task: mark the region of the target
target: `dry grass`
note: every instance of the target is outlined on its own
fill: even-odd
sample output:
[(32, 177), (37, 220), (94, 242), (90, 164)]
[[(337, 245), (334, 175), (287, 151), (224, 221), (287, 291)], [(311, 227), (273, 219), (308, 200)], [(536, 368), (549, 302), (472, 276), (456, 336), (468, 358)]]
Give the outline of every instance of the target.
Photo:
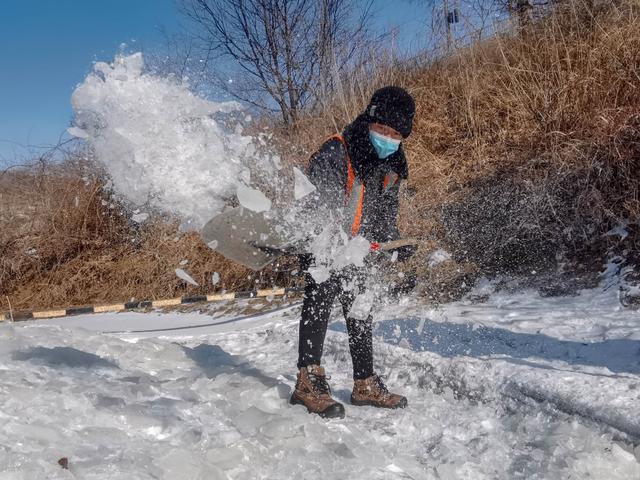
[[(519, 32), (502, 34), (457, 52), (453, 56), (424, 64), (386, 60), (374, 70), (358, 71), (342, 82), (322, 110), (302, 120), (294, 137), (288, 132), (276, 133), (286, 161), (302, 165), (325, 138), (344, 127), (364, 106), (375, 88), (389, 83), (404, 86), (415, 95), (418, 109), (413, 133), (405, 145), (412, 175), (402, 194), (401, 231), (425, 240), (415, 267), (432, 298), (445, 298), (437, 293), (469, 282), (474, 274), (554, 266), (557, 257), (588, 258), (596, 265), (607, 245), (601, 234), (624, 219), (637, 222), (640, 206), (640, 0), (595, 1), (573, 0), (558, 4), (556, 11)], [(258, 281), (263, 285), (286, 283), (287, 275), (267, 271), (258, 279), (207, 249), (195, 234), (179, 235), (174, 224), (161, 220), (142, 227), (130, 224), (122, 206), (116, 204), (97, 179), (86, 181), (82, 162), (71, 160), (63, 167), (16, 172), (0, 177), (0, 296), (9, 296), (15, 308), (58, 306), (135, 298), (155, 298), (202, 292), (213, 289), (208, 279), (213, 271), (221, 272), (224, 289), (246, 288)], [(419, 259), (440, 245), (455, 253), (455, 261), (435, 272), (424, 268)], [(182, 259), (190, 260), (185, 268), (203, 287), (188, 287), (173, 274)]]
[(640, 4), (639, 0), (603, 1), (573, 0), (559, 4), (554, 12), (517, 33), (506, 33), (457, 51), (453, 56), (429, 63), (425, 67), (389, 65), (351, 89), (350, 103), (339, 99), (318, 118), (310, 118), (302, 128), (307, 151), (349, 120), (352, 110), (361, 111), (373, 89), (390, 82), (407, 88), (415, 95), (418, 110), (413, 134), (405, 143), (411, 173), (408, 187), (403, 194), (400, 228), (405, 234), (439, 242), (454, 251), (459, 262), (475, 264), (480, 272), (515, 271), (554, 266), (559, 256), (601, 255), (607, 243), (599, 235), (625, 220), (637, 221), (640, 155)]
[(561, 248), (576, 254), (590, 245), (597, 235), (627, 219), (637, 219), (640, 110), (640, 2), (635, 0), (611, 3), (574, 1), (561, 4), (556, 13), (531, 26), (519, 36), (501, 36), (491, 41), (475, 45), (443, 63), (433, 66), (412, 85), (422, 109), (416, 128), (419, 147), (410, 151), (413, 162), (420, 157), (429, 159), (415, 174), (413, 182), (419, 192), (415, 199), (417, 204), (431, 207), (440, 217), (448, 238), (472, 260), (491, 268), (522, 266), (543, 258), (552, 261)]
[[(139, 299), (154, 299), (240, 289), (290, 284), (291, 280), (283, 272), (272, 269), (257, 274), (230, 262), (208, 248), (197, 233), (180, 233), (175, 222), (160, 218), (141, 226), (129, 220), (130, 213), (105, 190), (101, 181), (87, 174), (88, 167), (84, 162), (71, 158), (61, 165), (47, 165), (8, 172), (1, 178), (0, 253), (0, 306), (7, 310), (10, 302), (13, 309), (57, 307)], [(188, 272), (200, 286), (192, 286), (177, 278), (175, 268), (181, 268)], [(213, 272), (220, 272), (220, 283), (214, 286), (211, 279)]]

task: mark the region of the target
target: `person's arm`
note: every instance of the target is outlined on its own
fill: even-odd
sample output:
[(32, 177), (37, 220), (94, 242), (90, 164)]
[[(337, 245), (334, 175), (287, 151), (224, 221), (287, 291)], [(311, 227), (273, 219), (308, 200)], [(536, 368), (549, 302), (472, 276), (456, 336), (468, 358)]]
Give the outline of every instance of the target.
[(391, 186), (386, 189), (383, 194), (384, 199), (382, 203), (382, 216), (384, 224), (383, 238), (384, 242), (397, 240), (401, 237), (397, 225), (397, 220), (399, 209), (399, 192), (402, 179), (398, 178), (394, 185)]
[[(380, 213), (381, 221), (381, 230), (379, 233), (384, 242), (391, 242), (400, 239), (400, 234), (397, 225), (397, 221), (399, 209), (399, 194), (402, 183), (408, 178), (408, 170), (403, 150), (401, 147), (397, 154), (397, 160), (395, 163), (394, 173), (395, 181), (390, 185), (383, 188), (381, 207)], [(408, 259), (415, 253), (416, 245), (406, 245), (393, 250), (398, 251), (398, 260), (403, 261)]]
[(330, 139), (322, 145), (319, 151), (312, 156), (307, 173), (309, 179), (317, 189), (314, 193), (315, 197), (313, 203), (316, 208), (320, 208), (324, 207), (337, 214), (341, 214), (344, 207), (346, 183), (347, 179), (347, 170), (346, 155), (343, 144), (338, 139)]
[[(398, 179), (396, 183), (385, 190), (382, 195), (383, 198), (381, 203), (379, 228), (377, 238), (380, 238), (381, 249), (390, 252), (397, 252), (397, 257), (400, 262), (407, 260), (415, 253), (416, 245), (413, 243), (402, 244), (403, 242), (400, 238), (400, 234), (397, 225), (397, 221), (399, 206), (399, 192), (402, 180)], [(386, 248), (381, 248), (386, 244), (391, 244)], [(402, 245), (394, 246), (394, 242)]]

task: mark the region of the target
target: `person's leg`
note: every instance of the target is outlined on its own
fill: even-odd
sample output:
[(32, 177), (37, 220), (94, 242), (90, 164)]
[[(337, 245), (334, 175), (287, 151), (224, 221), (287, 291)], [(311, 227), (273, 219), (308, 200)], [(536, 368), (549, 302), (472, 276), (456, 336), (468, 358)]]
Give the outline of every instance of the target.
[(355, 291), (345, 291), (341, 292), (340, 297), (347, 328), (350, 352), (353, 365), (353, 379), (366, 379), (374, 373), (373, 364), (372, 331), (372, 316), (370, 315), (365, 319), (356, 319), (349, 315), (355, 299), (356, 293), (360, 294), (364, 293), (364, 289), (360, 287), (356, 287)]
[[(351, 404), (355, 406), (371, 406), (381, 408), (403, 408), (407, 406), (408, 402), (404, 396), (389, 392), (382, 380), (374, 371), (373, 364), (372, 331), (372, 314), (363, 320), (356, 319), (349, 315), (355, 299), (355, 292), (343, 292), (340, 297), (346, 321), (349, 338), (349, 343), (353, 366), (354, 385), (351, 397)], [(363, 287), (356, 289), (359, 294), (363, 294)]]
[(351, 318), (346, 319), (350, 350), (353, 366), (353, 379), (364, 379), (369, 377), (374, 374), (373, 361), (372, 332), (372, 318), (362, 320)]
[(326, 418), (343, 418), (345, 413), (344, 406), (331, 397), (331, 392), (324, 369), (320, 364), (323, 350), (323, 346), (332, 305), (340, 286), (339, 282), (332, 278), (318, 285), (308, 273), (299, 332), (299, 352), (297, 381), (289, 403), (296, 405), (304, 405), (309, 413), (314, 413)]
[(335, 298), (339, 291), (340, 285), (338, 281), (332, 277), (328, 280), (319, 284), (314, 281), (311, 275), (307, 274), (305, 290), (299, 330), (299, 347), (298, 368), (306, 367), (310, 365), (320, 365), (323, 351), (323, 347), (327, 329), (328, 321)]

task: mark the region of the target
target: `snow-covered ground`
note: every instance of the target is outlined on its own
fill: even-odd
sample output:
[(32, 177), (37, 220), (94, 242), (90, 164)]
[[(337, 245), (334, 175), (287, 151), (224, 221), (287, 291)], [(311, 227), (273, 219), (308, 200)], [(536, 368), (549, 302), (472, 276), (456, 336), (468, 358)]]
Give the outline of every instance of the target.
[[(336, 397), (346, 404), (346, 419), (323, 420), (287, 403), (295, 378), (298, 305), (238, 321), (233, 315), (121, 313), (0, 325), (0, 479), (286, 479), (290, 478), (357, 479), (640, 479), (640, 331), (640, 312), (621, 309), (612, 291), (599, 289), (573, 297), (544, 299), (531, 292), (507, 295), (495, 294), (484, 305), (463, 301), (434, 310), (409, 300), (381, 310), (376, 318), (376, 364), (391, 388), (408, 396), (409, 408), (396, 412), (348, 405), (351, 367), (343, 324), (337, 311), (327, 339), (324, 362)], [(56, 462), (62, 457), (68, 457), (70, 470), (63, 470)]]

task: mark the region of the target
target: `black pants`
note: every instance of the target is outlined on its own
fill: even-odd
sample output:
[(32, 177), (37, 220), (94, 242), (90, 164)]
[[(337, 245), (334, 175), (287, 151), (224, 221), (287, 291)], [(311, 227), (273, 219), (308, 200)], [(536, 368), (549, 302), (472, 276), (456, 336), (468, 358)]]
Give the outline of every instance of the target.
[[(373, 374), (372, 333), (372, 320), (371, 316), (365, 320), (354, 319), (348, 316), (356, 294), (361, 292), (362, 282), (358, 281), (358, 273), (348, 272), (341, 274), (334, 274), (326, 281), (318, 284), (313, 279), (310, 274), (306, 273), (306, 283), (302, 313), (299, 330), (299, 349), (298, 368), (314, 364), (320, 364), (329, 319), (333, 304), (336, 298), (340, 301), (346, 321), (351, 356), (353, 364), (353, 379), (365, 379)], [(355, 290), (345, 290), (344, 282), (356, 282)]]

